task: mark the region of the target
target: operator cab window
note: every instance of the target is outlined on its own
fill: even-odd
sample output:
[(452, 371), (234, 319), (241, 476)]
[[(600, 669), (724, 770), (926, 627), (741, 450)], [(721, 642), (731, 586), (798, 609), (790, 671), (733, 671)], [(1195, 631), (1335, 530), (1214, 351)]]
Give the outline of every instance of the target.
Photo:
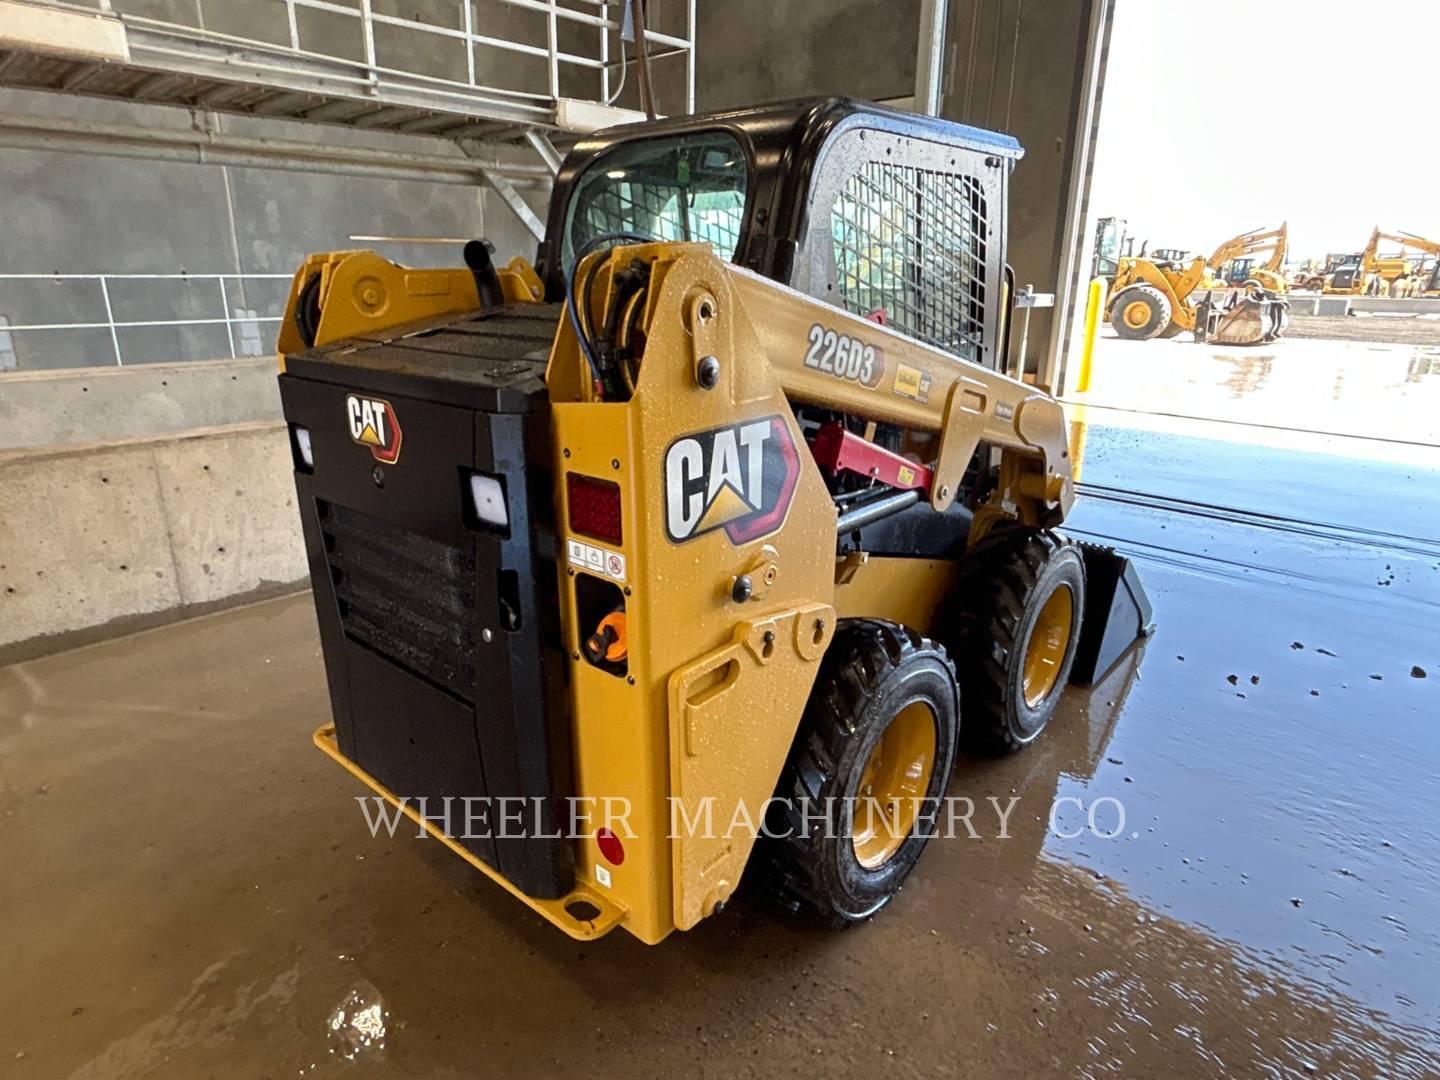
[(575, 255), (588, 241), (608, 234), (631, 232), (666, 241), (708, 242), (718, 258), (731, 262), (738, 244), (747, 193), (748, 167), (743, 150), (734, 137), (723, 132), (702, 132), (625, 143), (596, 159), (578, 181), (568, 209), (562, 248), (562, 265), (567, 275)]
[(1102, 219), (1097, 227), (1094, 275), (1114, 275), (1118, 270), (1118, 260), (1120, 256), (1120, 229), (1115, 218)]
[(968, 360), (979, 362), (985, 334), (988, 216), (987, 201), (977, 176), (873, 159), (862, 164), (849, 177), (831, 209), (831, 222), (837, 290), (844, 308), (863, 317), (882, 312), (889, 326)]

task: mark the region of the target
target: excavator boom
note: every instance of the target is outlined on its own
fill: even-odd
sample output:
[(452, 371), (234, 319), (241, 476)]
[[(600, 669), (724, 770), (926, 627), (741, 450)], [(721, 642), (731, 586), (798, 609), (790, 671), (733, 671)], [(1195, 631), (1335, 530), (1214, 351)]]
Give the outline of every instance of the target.
[(1205, 264), (1213, 271), (1217, 271), (1226, 263), (1241, 257), (1255, 257), (1268, 253), (1268, 259), (1261, 268), (1272, 273), (1279, 273), (1287, 253), (1288, 239), (1288, 222), (1283, 222), (1278, 228), (1270, 230), (1255, 230), (1235, 236), (1218, 246)]
[(1431, 241), (1409, 233), (1399, 232), (1395, 234), (1386, 234), (1381, 237), (1394, 240), (1406, 247), (1412, 247), (1427, 254), (1440, 256), (1440, 242)]

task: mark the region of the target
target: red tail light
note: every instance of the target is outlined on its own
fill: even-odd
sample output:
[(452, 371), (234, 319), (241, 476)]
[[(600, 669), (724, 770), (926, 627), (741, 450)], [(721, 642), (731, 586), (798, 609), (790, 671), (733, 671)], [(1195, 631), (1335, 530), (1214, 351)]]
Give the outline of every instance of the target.
[(569, 524), (572, 531), (617, 546), (622, 545), (621, 502), (621, 490), (619, 484), (574, 473), (566, 473)]
[(596, 832), (596, 840), (601, 854), (609, 863), (618, 866), (624, 863), (624, 849), (619, 837), (610, 829), (602, 827)]

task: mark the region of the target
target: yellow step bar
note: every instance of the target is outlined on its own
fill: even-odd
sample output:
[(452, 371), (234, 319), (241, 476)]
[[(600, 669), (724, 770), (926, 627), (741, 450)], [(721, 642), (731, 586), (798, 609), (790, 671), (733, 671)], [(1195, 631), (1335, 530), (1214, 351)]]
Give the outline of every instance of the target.
[[(521, 891), (495, 869), (441, 831), (430, 821), (422, 818), (418, 812), (339, 751), (334, 724), (325, 724), (312, 735), (314, 744), (391, 805), (398, 808), (411, 820), (425, 829), (430, 835), (520, 900), (541, 916), (574, 939), (588, 941), (601, 937), (620, 924), (626, 916), (626, 910), (579, 881), (573, 891), (561, 899), (537, 899)], [(598, 913), (590, 918), (581, 918), (571, 913), (570, 908), (582, 904), (592, 907)]]

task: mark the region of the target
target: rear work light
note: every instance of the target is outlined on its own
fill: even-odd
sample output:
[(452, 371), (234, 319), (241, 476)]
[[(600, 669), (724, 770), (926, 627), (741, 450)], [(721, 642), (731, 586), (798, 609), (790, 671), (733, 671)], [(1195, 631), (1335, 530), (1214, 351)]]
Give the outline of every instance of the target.
[(479, 521), (502, 529), (508, 528), (508, 515), (504, 489), (498, 478), (478, 473), (469, 475), (469, 486), (474, 514)]
[(300, 466), (307, 471), (313, 471), (314, 464), (312, 443), (310, 433), (305, 426), (297, 424), (291, 424), (294, 450)]
[(567, 473), (566, 478), (568, 515), (571, 531), (617, 546), (622, 545), (621, 490), (619, 484), (574, 473)]

